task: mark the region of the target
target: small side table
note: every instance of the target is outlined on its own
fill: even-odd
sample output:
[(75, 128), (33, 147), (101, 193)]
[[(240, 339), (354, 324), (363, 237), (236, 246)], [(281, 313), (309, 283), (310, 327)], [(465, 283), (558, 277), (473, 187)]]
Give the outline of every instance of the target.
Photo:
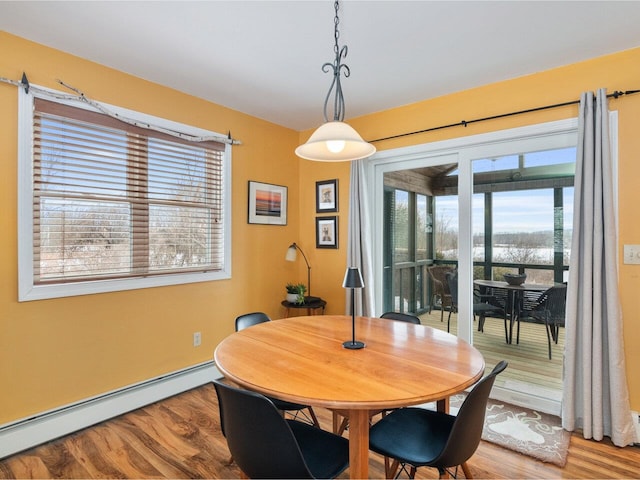
[(320, 299), (315, 301), (310, 302), (306, 302), (302, 304), (294, 303), (289, 302), (285, 300), (281, 302), (281, 305), (286, 308), (286, 317), (289, 317), (291, 309), (307, 309), (307, 315), (313, 315), (324, 314), (325, 307), (327, 302), (324, 300)]

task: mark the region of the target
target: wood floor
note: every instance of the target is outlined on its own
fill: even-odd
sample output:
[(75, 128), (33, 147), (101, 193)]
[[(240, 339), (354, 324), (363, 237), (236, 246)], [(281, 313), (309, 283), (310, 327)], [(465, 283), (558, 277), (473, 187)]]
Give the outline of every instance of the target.
[[(226, 465), (229, 453), (220, 429), (216, 393), (211, 384), (184, 393), (0, 461), (0, 479), (50, 478), (71, 479), (104, 478), (239, 478), (241, 473), (235, 465)], [(622, 449), (612, 446), (609, 441), (593, 442), (573, 434), (567, 465), (563, 470), (483, 441), (469, 463), (474, 478), (511, 479), (529, 478), (544, 479), (579, 478), (588, 479), (621, 479), (640, 478), (640, 448), (630, 447)], [(371, 478), (382, 478), (384, 474), (382, 458), (372, 453), (370, 463)], [(331, 417), (327, 410), (316, 409), (322, 428), (330, 429)], [(437, 471), (430, 469), (419, 469), (417, 478), (437, 478)], [(349, 478), (347, 469), (339, 478)]]

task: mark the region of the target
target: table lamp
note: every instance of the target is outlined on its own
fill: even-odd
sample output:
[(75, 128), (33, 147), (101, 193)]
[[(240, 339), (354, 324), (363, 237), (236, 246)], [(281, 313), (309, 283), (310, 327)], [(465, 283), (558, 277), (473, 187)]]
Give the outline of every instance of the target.
[(364, 284), (363, 279), (359, 270), (357, 267), (348, 267), (346, 271), (343, 283), (343, 287), (352, 289), (351, 307), (352, 319), (352, 338), (350, 341), (346, 341), (342, 344), (344, 348), (351, 349), (361, 349), (365, 347), (365, 343), (355, 340), (355, 288), (364, 288)]
[(309, 295), (305, 296), (305, 303), (307, 304), (319, 301), (322, 299), (319, 297), (311, 297), (310, 272), (311, 268), (306, 256), (300, 247), (294, 242), (288, 248), (285, 256), (285, 260), (292, 262), (296, 260), (297, 256), (297, 251), (300, 251), (304, 259), (308, 269), (308, 276), (307, 291)]

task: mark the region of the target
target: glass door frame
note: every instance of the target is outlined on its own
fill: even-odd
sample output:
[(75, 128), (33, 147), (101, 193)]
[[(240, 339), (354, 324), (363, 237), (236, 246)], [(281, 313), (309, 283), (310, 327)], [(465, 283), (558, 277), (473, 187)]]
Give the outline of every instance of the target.
[[(473, 263), (472, 212), (473, 184), (472, 161), (476, 159), (494, 157), (530, 151), (574, 147), (577, 142), (577, 118), (563, 120), (477, 135), (384, 151), (380, 151), (367, 161), (366, 169), (372, 230), (372, 248), (374, 277), (373, 294), (377, 316), (382, 313), (383, 243), (382, 239), (384, 228), (383, 207), (384, 173), (415, 168), (457, 163), (459, 175), (458, 184), (459, 217), (458, 258), (459, 297), (457, 336), (473, 344), (472, 286), (473, 282)], [(554, 404), (545, 410), (559, 410), (560, 406)]]

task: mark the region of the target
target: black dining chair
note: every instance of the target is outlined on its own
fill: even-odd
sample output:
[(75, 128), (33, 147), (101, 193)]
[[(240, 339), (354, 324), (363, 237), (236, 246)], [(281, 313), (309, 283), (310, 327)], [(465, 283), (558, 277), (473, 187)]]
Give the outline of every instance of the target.
[[(478, 331), (483, 333), (483, 331), (486, 316), (504, 318), (505, 338), (508, 344), (508, 338), (507, 319), (503, 308), (494, 303), (490, 303), (488, 296), (481, 297), (477, 296), (474, 291), (473, 315), (478, 317)], [(448, 316), (447, 331), (450, 331), (451, 312), (458, 312), (458, 276), (457, 272), (448, 272), (446, 276), (451, 296), (451, 301), (452, 305)]]
[(262, 312), (253, 312), (238, 316), (235, 320), (235, 330), (236, 332), (255, 325), (266, 322), (271, 321), (270, 317), (266, 314)]
[[(269, 398), (276, 406), (276, 408), (282, 412), (292, 412), (293, 417), (297, 418), (299, 414), (307, 421), (318, 428), (320, 428), (320, 424), (314, 411), (311, 406), (286, 401), (274, 398)], [(271, 321), (268, 315), (262, 312), (253, 312), (238, 316), (235, 321), (235, 327), (236, 331), (240, 331), (246, 328), (265, 322)]]
[(402, 321), (407, 323), (416, 324), (420, 325), (421, 323), (420, 319), (414, 315), (396, 312), (390, 311), (382, 314), (380, 318)]
[(334, 478), (344, 471), (349, 463), (349, 450), (348, 439), (295, 420), (284, 419), (272, 401), (263, 395), (242, 389), (214, 380), (214, 384), (218, 398), (221, 426), (231, 454), (236, 464), (248, 478), (283, 479), (312, 478)]
[[(370, 450), (394, 460), (385, 473), (387, 478), (396, 478), (396, 471), (405, 471), (411, 479), (415, 477), (416, 469), (420, 467), (432, 467), (437, 469), (441, 478), (447, 478), (448, 473), (456, 476), (458, 466), (461, 466), (466, 478), (472, 478), (467, 462), (477, 450), (483, 430), (488, 398), (497, 375), (507, 367), (507, 362), (503, 360), (498, 363), (490, 373), (477, 383), (467, 395), (456, 416), (445, 413), (414, 407), (401, 408), (392, 412), (371, 427), (370, 434)], [(455, 466), (454, 473), (448, 470)]]
[(561, 284), (549, 288), (538, 297), (537, 301), (522, 313), (523, 318), (530, 318), (545, 325), (548, 343), (548, 358), (552, 360), (552, 340), (558, 344), (559, 328), (565, 325), (566, 301), (567, 285)]

